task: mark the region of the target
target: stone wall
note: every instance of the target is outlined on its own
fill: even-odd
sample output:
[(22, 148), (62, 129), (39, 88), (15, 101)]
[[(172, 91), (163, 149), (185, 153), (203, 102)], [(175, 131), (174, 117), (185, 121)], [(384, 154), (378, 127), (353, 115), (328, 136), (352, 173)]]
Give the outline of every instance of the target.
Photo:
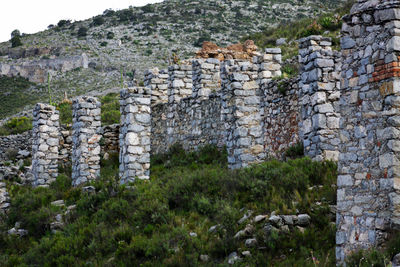
[(388, 231), (400, 225), (400, 165), (400, 125), (399, 120), (400, 116), (400, 80), (399, 75), (400, 57), (400, 42), (398, 21), (400, 12), (400, 1), (359, 1), (353, 7), (350, 15), (344, 17), (341, 42), (343, 67), (342, 72), (341, 119), (340, 136), (341, 140), (338, 170), (336, 255), (338, 262), (342, 263), (347, 255), (359, 249), (380, 246), (387, 236)]
[(101, 117), (100, 115), (101, 111), (100, 107), (101, 103), (94, 97), (79, 97), (73, 101), (73, 119), (72, 134), (73, 138), (72, 161), (72, 182), (74, 186), (99, 178), (100, 174), (100, 144), (99, 142), (101, 138)]
[(15, 154), (16, 153), (20, 151), (26, 151), (30, 153), (30, 152), (32, 148), (32, 131), (28, 131), (23, 133), (15, 135), (4, 136), (0, 136), (0, 161), (8, 160), (8, 156), (11, 152)]
[(33, 186), (47, 186), (57, 178), (58, 174), (58, 164), (59, 134), (60, 136), (59, 127), (59, 113), (54, 106), (39, 103), (35, 107), (33, 112), (32, 149), (32, 172), (34, 177)]
[(301, 65), (301, 69), (299, 85), (300, 90), (299, 95), (301, 107), (300, 135), (303, 142), (305, 155), (310, 157), (315, 160), (332, 160), (337, 161), (339, 156), (338, 146), (340, 142), (338, 134), (340, 116), (339, 109), (340, 87), (339, 77), (341, 65), (340, 60), (340, 53), (332, 51), (330, 38), (324, 38), (320, 36), (311, 36), (299, 40), (299, 60)]
[(197, 59), (192, 61), (193, 77), (193, 90), (192, 97), (199, 100), (203, 99), (207, 99), (211, 93), (215, 93), (221, 89), (220, 68), (220, 62), (218, 59), (210, 58), (208, 59)]
[(152, 95), (151, 99), (152, 105), (163, 103), (167, 103), (168, 101), (168, 81), (169, 79), (168, 70), (166, 69), (159, 70), (158, 68), (154, 68), (154, 69), (147, 70), (144, 74), (145, 75), (144, 82), (144, 86), (150, 89), (151, 89)]
[(228, 164), (230, 168), (239, 168), (248, 166), (250, 164), (260, 162), (266, 158), (266, 154), (264, 146), (263, 123), (263, 110), (261, 106), (262, 97), (260, 87), (257, 82), (259, 68), (257, 64), (253, 64), (249, 62), (239, 62), (238, 66), (233, 63), (228, 67), (223, 66), (221, 77), (224, 79), (223, 84), (224, 105), (225, 109), (225, 117), (226, 143), (228, 155)]
[(270, 81), (263, 86), (264, 98), (264, 112), (265, 146), (269, 157), (282, 159), (283, 153), (290, 147), (295, 145), (300, 142), (299, 134), (300, 108), (298, 101), (298, 77), (290, 79), (276, 80)]
[(125, 184), (130, 182), (134, 182), (135, 178), (142, 179), (149, 179), (150, 173), (150, 162), (151, 116), (151, 96), (141, 88), (121, 90), (120, 97), (121, 123), (119, 139), (120, 141), (120, 154), (119, 158), (120, 166), (120, 183)]
[(168, 67), (168, 72), (169, 76), (168, 99), (168, 103), (171, 104), (180, 102), (181, 99), (192, 95), (192, 89), (193, 85), (192, 76), (192, 64), (187, 62), (186, 62), (179, 65), (177, 64)]

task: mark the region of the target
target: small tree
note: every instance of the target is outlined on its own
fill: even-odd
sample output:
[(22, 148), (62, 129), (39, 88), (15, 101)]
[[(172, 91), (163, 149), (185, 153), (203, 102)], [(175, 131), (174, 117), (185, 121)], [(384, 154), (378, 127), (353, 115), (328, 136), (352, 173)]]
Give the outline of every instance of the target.
[(22, 42), (20, 38), (21, 38), (20, 31), (16, 29), (17, 30), (12, 31), (11, 36), (11, 44), (13, 48), (16, 47), (21, 46), (22, 44)]
[(85, 37), (87, 34), (88, 29), (85, 27), (80, 27), (78, 31), (78, 37)]

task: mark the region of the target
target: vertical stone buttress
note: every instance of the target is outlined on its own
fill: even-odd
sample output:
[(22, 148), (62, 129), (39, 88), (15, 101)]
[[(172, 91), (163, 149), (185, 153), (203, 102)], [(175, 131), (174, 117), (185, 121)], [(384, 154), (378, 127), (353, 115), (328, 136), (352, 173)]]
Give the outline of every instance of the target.
[(55, 181), (58, 175), (58, 162), (59, 140), (60, 133), (59, 126), (59, 113), (54, 106), (39, 103), (35, 107), (33, 113), (33, 126), (32, 137), (33, 141), (32, 150), (32, 172), (34, 177), (33, 186), (49, 186), (51, 182)]
[(338, 263), (343, 263), (346, 256), (357, 250), (381, 245), (386, 238), (389, 230), (400, 225), (400, 87), (400, 39), (399, 35), (400, 1), (359, 1), (352, 7), (350, 15), (344, 17), (341, 42), (343, 62), (341, 100), (340, 155), (338, 169), (336, 255)]
[(86, 97), (80, 97), (73, 101), (73, 126), (72, 134), (73, 138), (72, 159), (72, 184), (75, 186), (95, 180), (100, 177), (100, 144), (99, 142), (101, 138), (101, 103), (94, 97)]
[(179, 141), (179, 137), (177, 131), (177, 123), (176, 121), (179, 117), (178, 110), (179, 104), (182, 98), (186, 98), (192, 95), (193, 80), (192, 82), (192, 64), (183, 64), (179, 65), (175, 65), (169, 66), (168, 71), (169, 76), (168, 99), (167, 127), (167, 148)]
[(299, 40), (299, 59), (301, 67), (300, 73), (299, 92), (299, 100), (301, 107), (300, 136), (303, 141), (305, 155), (319, 161), (324, 160), (332, 160), (337, 161), (339, 157), (338, 147), (340, 142), (338, 133), (340, 117), (339, 109), (340, 87), (339, 77), (340, 73), (339, 53), (332, 51), (330, 38), (324, 38), (320, 36), (311, 36)]
[(228, 164), (230, 168), (234, 169), (248, 166), (250, 164), (260, 162), (264, 160), (266, 154), (264, 149), (263, 126), (263, 113), (261, 107), (261, 99), (259, 86), (257, 82), (258, 76), (258, 65), (248, 62), (242, 62), (226, 61), (223, 65), (221, 74), (223, 87), (223, 115), (226, 127), (226, 142), (228, 153)]
[(151, 99), (152, 105), (154, 105), (162, 103), (168, 103), (168, 78), (169, 80), (168, 70), (166, 69), (159, 70), (158, 68), (154, 68), (154, 69), (147, 70), (144, 75), (145, 75), (144, 84), (145, 87), (151, 89)]
[(218, 59), (211, 58), (207, 59), (196, 59), (192, 61), (193, 77), (193, 87), (192, 98), (200, 100), (207, 99), (210, 94), (218, 92), (221, 88), (220, 69), (220, 62)]
[(150, 175), (151, 125), (151, 96), (142, 89), (144, 88), (136, 88), (130, 89), (122, 90), (120, 94), (121, 125), (120, 128), (120, 183), (125, 184), (133, 181), (137, 178), (142, 179), (149, 179)]

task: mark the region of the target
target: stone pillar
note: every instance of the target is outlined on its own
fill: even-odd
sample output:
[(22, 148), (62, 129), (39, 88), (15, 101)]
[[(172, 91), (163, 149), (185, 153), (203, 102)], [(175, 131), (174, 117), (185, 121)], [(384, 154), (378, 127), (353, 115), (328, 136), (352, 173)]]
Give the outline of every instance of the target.
[(211, 58), (207, 59), (196, 59), (192, 61), (193, 75), (193, 90), (192, 97), (196, 99), (207, 99), (211, 93), (215, 93), (221, 89), (220, 68), (220, 62), (218, 59)]
[(33, 112), (32, 151), (32, 171), (34, 178), (33, 186), (49, 186), (54, 181), (55, 181), (58, 175), (58, 161), (59, 139), (60, 132), (59, 127), (59, 113), (54, 106), (39, 103), (35, 107)]
[(400, 109), (400, 38), (398, 34), (400, 27), (398, 23), (400, 16), (400, 2), (381, 0), (365, 2), (360, 0), (352, 7), (350, 15), (344, 17), (341, 42), (343, 63), (342, 72), (340, 146), (340, 155), (338, 167), (336, 256), (339, 263), (343, 263), (346, 256), (357, 250), (382, 245), (391, 229), (400, 227)]
[(157, 67), (153, 69), (148, 70), (144, 73), (145, 77), (144, 82), (144, 86), (150, 89), (151, 89), (151, 99), (152, 105), (154, 105), (162, 103), (168, 103), (168, 78), (169, 80), (168, 70), (166, 69), (159, 70)]
[(73, 125), (72, 136), (73, 140), (72, 157), (72, 184), (75, 186), (95, 180), (100, 177), (100, 144), (99, 142), (101, 138), (101, 104), (96, 97), (80, 97), (73, 101)]
[(149, 179), (150, 172), (151, 118), (151, 106), (150, 95), (145, 93), (145, 91), (141, 88), (130, 89), (122, 90), (120, 94), (120, 108), (121, 112), (120, 141), (120, 183), (125, 184), (133, 181), (137, 178), (142, 179)]
[(180, 102), (181, 99), (192, 95), (192, 89), (193, 85), (192, 78), (192, 64), (182, 64), (180, 65), (175, 65), (169, 66), (168, 71), (169, 77), (168, 100), (169, 104)]
[(242, 62), (237, 65), (233, 62), (223, 64), (223, 75), (220, 76), (224, 78), (223, 85), (224, 85), (223, 92), (224, 96), (223, 101), (226, 130), (227, 131), (226, 142), (228, 153), (228, 166), (232, 169), (245, 167), (253, 163), (262, 162), (265, 158), (263, 131), (263, 111), (261, 108), (261, 99), (259, 86), (257, 82), (258, 76), (258, 66), (249, 62)]
[(255, 57), (254, 63), (259, 65), (259, 75), (260, 85), (262, 86), (266, 86), (271, 79), (275, 77), (278, 77), (282, 75), (281, 69), (282, 61), (281, 49), (279, 48), (268, 48), (266, 49), (265, 50), (265, 54), (259, 57)]
[(300, 55), (299, 59), (301, 67), (300, 73), (299, 92), (299, 101), (301, 106), (300, 137), (303, 142), (305, 155), (315, 160), (330, 160), (337, 161), (339, 157), (338, 146), (340, 142), (339, 137), (339, 127), (340, 115), (339, 110), (340, 84), (339, 80), (341, 64), (339, 63), (340, 53), (332, 51), (330, 38), (324, 38), (320, 36), (311, 36), (299, 40)]

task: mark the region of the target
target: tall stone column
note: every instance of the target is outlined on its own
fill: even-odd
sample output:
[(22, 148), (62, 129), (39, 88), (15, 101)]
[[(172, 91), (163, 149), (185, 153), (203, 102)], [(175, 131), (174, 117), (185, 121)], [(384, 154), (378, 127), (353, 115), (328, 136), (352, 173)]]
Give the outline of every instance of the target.
[(32, 171), (34, 178), (33, 186), (49, 186), (54, 181), (55, 181), (58, 175), (58, 165), (59, 137), (60, 133), (59, 124), (59, 113), (54, 106), (39, 103), (35, 107), (33, 112), (32, 151)]
[(130, 89), (122, 90), (120, 94), (121, 125), (120, 130), (120, 183), (125, 184), (134, 181), (136, 178), (141, 179), (149, 179), (150, 175), (150, 171), (151, 119), (151, 97), (140, 88), (136, 88), (134, 89)]
[(299, 42), (300, 54), (299, 59), (301, 66), (299, 88), (299, 100), (301, 107), (300, 136), (303, 141), (305, 155), (319, 161), (324, 160), (330, 160), (337, 161), (339, 158), (339, 126), (340, 116), (339, 109), (340, 87), (339, 77), (341, 65), (339, 59), (341, 55), (337, 52), (332, 51), (330, 38), (324, 38), (320, 36), (311, 36), (301, 39)]
[(209, 94), (218, 92), (221, 88), (220, 69), (220, 62), (218, 59), (211, 58), (207, 59), (196, 59), (192, 61), (193, 77), (193, 90), (192, 97), (199, 100), (208, 99)]
[(359, 249), (363, 249), (381, 245), (387, 237), (389, 230), (400, 227), (400, 78), (400, 38), (398, 34), (400, 27), (398, 22), (400, 18), (400, 2), (379, 0), (375, 1), (359, 1), (353, 7), (349, 15), (344, 17), (341, 42), (343, 62), (341, 100), (340, 154), (338, 170), (336, 255), (338, 262), (342, 263), (349, 254)]
[(145, 87), (151, 89), (151, 99), (152, 105), (154, 105), (162, 103), (168, 103), (168, 81), (169, 79), (168, 70), (166, 69), (159, 70), (158, 68), (154, 68), (154, 69), (147, 70), (144, 75), (145, 75), (144, 84)]
[(260, 162), (264, 160), (266, 155), (264, 147), (263, 128), (263, 111), (261, 108), (261, 99), (259, 86), (257, 82), (258, 76), (258, 66), (249, 62), (242, 62), (237, 65), (233, 64), (224, 64), (222, 77), (224, 78), (223, 84), (224, 102), (224, 113), (227, 133), (226, 138), (226, 142), (228, 153), (228, 164), (231, 169), (246, 167), (250, 164)]
[(74, 187), (84, 183), (98, 179), (100, 176), (100, 144), (99, 142), (101, 138), (101, 104), (97, 98), (84, 96), (85, 97), (80, 97), (73, 101), (73, 115), (72, 136), (73, 140), (72, 157), (72, 183)]

